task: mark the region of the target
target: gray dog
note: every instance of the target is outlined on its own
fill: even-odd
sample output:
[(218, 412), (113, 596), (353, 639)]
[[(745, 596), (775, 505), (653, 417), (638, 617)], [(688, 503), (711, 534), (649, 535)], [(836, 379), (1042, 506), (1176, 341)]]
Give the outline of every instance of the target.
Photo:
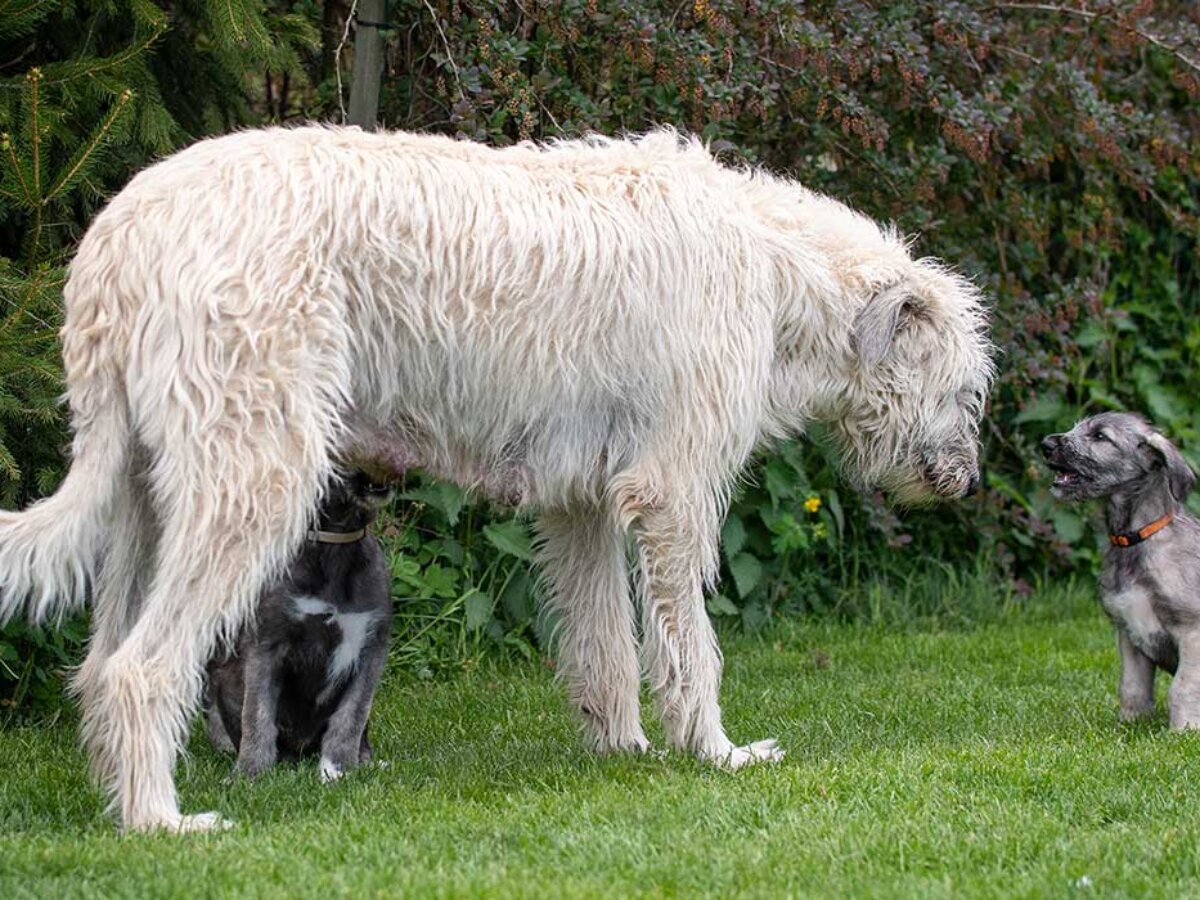
[(1121, 665), (1120, 698), (1122, 720), (1133, 720), (1150, 714), (1154, 707), (1154, 678), (1157, 666), (1175, 674), (1170, 691), (1170, 721), (1172, 729), (1200, 728), (1200, 522), (1187, 513), (1183, 504), (1196, 476), (1176, 448), (1144, 419), (1131, 414), (1105, 413), (1081, 421), (1069, 433), (1047, 436), (1042, 444), (1045, 457), (1055, 476), (1052, 491), (1056, 497), (1077, 501), (1106, 497), (1110, 547), (1105, 557), (1100, 582), (1100, 600), (1117, 629)]
[(209, 735), (218, 748), (237, 752), (237, 770), (255, 778), (282, 757), (294, 759), (320, 751), (320, 778), (329, 782), (372, 756), (366, 727), (372, 702), (386, 659), (391, 626), (390, 578), (384, 554), (367, 527), (391, 492), (358, 474), (344, 482), (335, 482), (320, 511), (319, 524), (280, 581), (265, 592), (257, 610), (255, 626), (242, 632), (234, 653), (209, 663)]

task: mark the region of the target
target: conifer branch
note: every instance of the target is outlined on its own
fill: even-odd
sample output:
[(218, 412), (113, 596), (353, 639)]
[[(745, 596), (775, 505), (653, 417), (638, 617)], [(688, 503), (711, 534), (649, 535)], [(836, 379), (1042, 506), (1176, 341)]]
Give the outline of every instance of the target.
[(98, 148), (133, 95), (132, 90), (126, 89), (118, 97), (113, 107), (82, 148), (43, 197), (41, 201), (43, 206), (47, 204), (72, 183), (92, 155)]

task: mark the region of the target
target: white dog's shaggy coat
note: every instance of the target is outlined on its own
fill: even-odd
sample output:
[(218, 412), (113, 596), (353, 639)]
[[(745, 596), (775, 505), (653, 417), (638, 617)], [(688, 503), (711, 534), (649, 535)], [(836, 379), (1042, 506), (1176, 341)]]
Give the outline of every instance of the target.
[(637, 536), (643, 665), (672, 745), (732, 767), (780, 755), (772, 741), (736, 747), (723, 731), (718, 700), (721, 660), (701, 594), (717, 573), (717, 539), (732, 484), (755, 446), (823, 419), (841, 437), (850, 474), (907, 500), (963, 494), (977, 478), (976, 429), (992, 368), (979, 297), (967, 282), (930, 261), (912, 259), (901, 239), (836, 202), (769, 174), (723, 167), (700, 144), (660, 131), (635, 140), (591, 140), (497, 150), (435, 137), (315, 128), (250, 131), (203, 142), (139, 174), (93, 222), (71, 267), (62, 340), (74, 437), (72, 468), (57, 494), (21, 513), (0, 513), (0, 620), (23, 610), (40, 620), (79, 605), (93, 584), (95, 636), (75, 680), (93, 766), (128, 828), (207, 829), (218, 817), (180, 815), (172, 774), (210, 652), (247, 620), (259, 591), (298, 547), (326, 484), (341, 464), (394, 472), (415, 466), (536, 511), (549, 601), (561, 624), (560, 665), (590, 743), (601, 751), (646, 749), (637, 705), (641, 670), (624, 553), (626, 530)]

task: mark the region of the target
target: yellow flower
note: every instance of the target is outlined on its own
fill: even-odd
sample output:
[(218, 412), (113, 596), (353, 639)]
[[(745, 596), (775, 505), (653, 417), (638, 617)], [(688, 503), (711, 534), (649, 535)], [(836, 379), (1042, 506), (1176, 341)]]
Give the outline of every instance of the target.
[(804, 508), (810, 513), (814, 514), (821, 508), (822, 502), (818, 496), (812, 495), (804, 503)]

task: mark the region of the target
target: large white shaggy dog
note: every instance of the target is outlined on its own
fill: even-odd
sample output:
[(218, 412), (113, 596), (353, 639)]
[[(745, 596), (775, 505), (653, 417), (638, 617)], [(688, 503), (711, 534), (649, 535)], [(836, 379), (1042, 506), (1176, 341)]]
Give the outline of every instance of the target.
[[(772, 741), (736, 747), (723, 730), (718, 700), (721, 659), (701, 594), (716, 575), (718, 531), (735, 478), (757, 445), (823, 420), (841, 436), (850, 475), (909, 502), (965, 494), (977, 480), (977, 424), (992, 369), (980, 301), (971, 285), (932, 261), (912, 259), (903, 240), (840, 204), (769, 174), (723, 167), (698, 143), (661, 131), (636, 140), (594, 140), (496, 150), (443, 138), (315, 127), (245, 132), (200, 143), (139, 174), (94, 221), (71, 267), (62, 340), (74, 436), (72, 468), (58, 493), (22, 512), (0, 514), (0, 620), (23, 610), (39, 621), (94, 598), (94, 637), (75, 681), (95, 775), (111, 790), (125, 828), (205, 829), (220, 823), (216, 814), (180, 815), (172, 773), (212, 650), (247, 620), (261, 589), (298, 548), (324, 488), (341, 465), (396, 472), (415, 466), (536, 511), (549, 602), (561, 623), (560, 664), (590, 745), (602, 751), (646, 749), (637, 695), (644, 670), (672, 745), (731, 768), (781, 755)], [(625, 555), (627, 531), (638, 551), (641, 660)]]

